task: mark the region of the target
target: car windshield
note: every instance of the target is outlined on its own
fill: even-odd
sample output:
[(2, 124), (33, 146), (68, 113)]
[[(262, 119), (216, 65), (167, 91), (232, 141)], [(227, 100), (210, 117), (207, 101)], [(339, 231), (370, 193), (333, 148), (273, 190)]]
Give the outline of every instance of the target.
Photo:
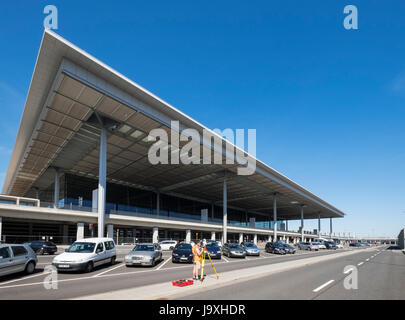
[(177, 249), (182, 250), (191, 250), (192, 248), (190, 244), (181, 244), (177, 246)]
[(234, 249), (241, 249), (241, 247), (239, 245), (235, 244), (229, 244), (229, 248)]
[(285, 244), (284, 247), (290, 249), (294, 248), (290, 245), (286, 244)]
[(154, 246), (152, 245), (138, 245), (132, 249), (134, 250), (132, 251), (154, 251)]
[(274, 247), (283, 247), (283, 244), (281, 243), (274, 243)]
[(66, 252), (75, 253), (89, 253), (93, 252), (96, 244), (95, 243), (87, 242), (74, 242), (66, 251)]
[(245, 246), (249, 248), (250, 247), (254, 248), (255, 247), (257, 246), (253, 243), (248, 242), (243, 244), (245, 245)]
[(209, 242), (205, 245), (208, 247), (218, 247), (218, 244), (215, 242)]

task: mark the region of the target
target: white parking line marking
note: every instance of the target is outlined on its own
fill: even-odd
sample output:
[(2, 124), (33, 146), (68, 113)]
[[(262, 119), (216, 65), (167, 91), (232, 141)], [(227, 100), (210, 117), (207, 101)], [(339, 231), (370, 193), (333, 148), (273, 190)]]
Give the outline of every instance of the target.
[(93, 276), (93, 277), (97, 277), (106, 273), (112, 271), (121, 267), (125, 265), (125, 263), (122, 263), (117, 266), (104, 271)]
[(346, 274), (354, 270), (355, 269), (351, 268), (347, 270), (343, 273)]
[(363, 262), (361, 262), (356, 265), (360, 266), (365, 263)]
[(2, 283), (0, 283), (0, 287), (1, 286), (11, 283), (24, 280), (36, 277), (45, 275), (51, 272), (40, 272), (40, 273), (25, 277), (17, 279), (12, 280)]
[(364, 261), (369, 261), (369, 258), (368, 258)]
[(171, 260), (172, 259), (168, 259), (162, 263), (156, 270), (160, 270), (163, 266)]
[(312, 291), (315, 293), (319, 291), (330, 284), (334, 282), (336, 280), (331, 280), (327, 282), (315, 289)]
[(229, 260), (228, 260), (224, 257), (222, 255), (222, 259), (223, 259), (227, 262), (229, 262)]

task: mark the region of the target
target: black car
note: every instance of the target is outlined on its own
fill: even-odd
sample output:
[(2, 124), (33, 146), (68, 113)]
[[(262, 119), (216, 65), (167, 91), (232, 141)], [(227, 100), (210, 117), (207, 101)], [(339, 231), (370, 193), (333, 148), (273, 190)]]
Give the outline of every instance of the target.
[(172, 252), (172, 262), (176, 263), (177, 262), (186, 262), (190, 263), (193, 261), (193, 257), (192, 248), (191, 244), (185, 243), (178, 243), (174, 248)]
[(335, 242), (331, 241), (324, 241), (324, 243), (327, 249), (332, 249), (336, 250), (337, 248), (337, 246)]
[[(207, 242), (206, 247), (205, 247), (207, 250), (212, 260), (213, 259), (221, 259), (221, 249), (218, 245), (217, 242)], [(205, 256), (208, 257), (208, 255), (204, 252)]]
[(283, 246), (286, 253), (291, 254), (295, 254), (296, 250), (294, 247), (288, 244), (285, 244), (284, 242)]
[(26, 242), (23, 244), (29, 245), (33, 250), (36, 254), (48, 254), (53, 255), (56, 251), (57, 253), (57, 248), (55, 244), (53, 242), (41, 240), (37, 240), (33, 241)]
[(273, 242), (267, 242), (265, 247), (265, 251), (268, 253), (280, 254), (282, 255), (286, 254), (286, 252), (284, 246), (286, 244), (278, 242), (271, 243)]

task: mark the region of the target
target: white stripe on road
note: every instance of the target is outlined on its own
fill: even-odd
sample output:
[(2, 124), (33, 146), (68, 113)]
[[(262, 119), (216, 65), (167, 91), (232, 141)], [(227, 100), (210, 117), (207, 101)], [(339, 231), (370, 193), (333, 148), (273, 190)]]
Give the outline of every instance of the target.
[(171, 260), (172, 259), (168, 259), (162, 263), (156, 270), (160, 270), (163, 266)]
[(17, 279), (12, 280), (2, 283), (0, 283), (0, 287), (1, 286), (11, 283), (24, 280), (36, 277), (45, 275), (51, 272), (40, 272), (40, 273), (33, 275)]
[(354, 270), (354, 268), (351, 268), (347, 270), (343, 273), (346, 274)]
[(358, 262), (358, 266), (362, 266), (360, 265), (364, 264), (364, 262), (360, 262), (359, 264)]
[(368, 258), (364, 261), (369, 261), (369, 258)]
[(122, 263), (117, 266), (104, 271), (93, 276), (93, 277), (97, 277), (106, 273), (112, 271), (121, 267), (125, 265), (125, 263)]
[(315, 289), (312, 291), (315, 293), (319, 291), (335, 281), (336, 280), (331, 280), (327, 282)]
[(222, 259), (223, 259), (227, 262), (229, 262), (229, 260), (228, 260), (224, 257), (222, 255)]

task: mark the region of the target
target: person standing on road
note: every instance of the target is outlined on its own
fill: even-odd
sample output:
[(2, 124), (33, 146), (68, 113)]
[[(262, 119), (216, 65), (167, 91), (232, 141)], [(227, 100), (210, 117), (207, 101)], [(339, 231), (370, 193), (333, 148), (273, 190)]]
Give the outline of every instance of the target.
[(192, 249), (193, 257), (193, 280), (199, 280), (198, 275), (200, 267), (201, 267), (202, 253), (203, 252), (200, 246), (200, 241), (198, 240), (197, 239)]

